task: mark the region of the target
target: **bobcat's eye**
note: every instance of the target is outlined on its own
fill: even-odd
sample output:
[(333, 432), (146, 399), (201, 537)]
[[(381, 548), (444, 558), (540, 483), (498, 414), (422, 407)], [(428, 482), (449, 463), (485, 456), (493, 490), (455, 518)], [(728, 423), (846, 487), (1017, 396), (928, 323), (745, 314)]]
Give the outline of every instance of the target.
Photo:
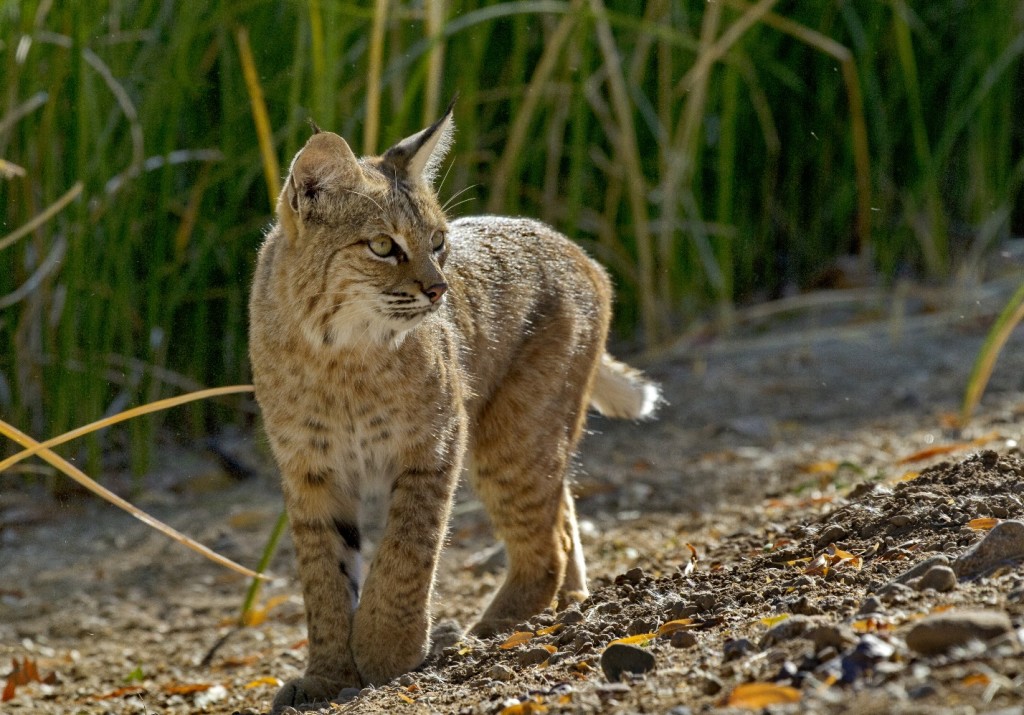
[(446, 237), (443, 231), (438, 230), (433, 233), (431, 237), (431, 247), (434, 252), (439, 251), (443, 249), (445, 245)]
[(393, 254), (396, 247), (393, 239), (388, 236), (382, 235), (368, 241), (368, 245), (371, 251), (376, 255), (380, 257), (388, 257)]

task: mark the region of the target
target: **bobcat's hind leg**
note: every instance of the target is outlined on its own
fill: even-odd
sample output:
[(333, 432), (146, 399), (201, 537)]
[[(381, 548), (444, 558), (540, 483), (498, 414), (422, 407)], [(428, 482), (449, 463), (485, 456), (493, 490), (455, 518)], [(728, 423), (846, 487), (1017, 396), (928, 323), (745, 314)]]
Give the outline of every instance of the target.
[(570, 486), (567, 481), (564, 486), (563, 503), (563, 527), (564, 537), (568, 545), (567, 560), (564, 577), (558, 592), (558, 606), (560, 610), (586, 599), (589, 595), (589, 590), (587, 586), (586, 568), (575, 510), (574, 499), (572, 495)]
[(475, 489), (487, 509), (498, 538), (504, 542), (508, 558), (508, 570), (505, 581), (472, 631), (485, 637), (508, 629), (552, 605), (557, 596), (560, 606), (586, 596), (586, 577), (574, 508), (565, 473), (582, 429), (583, 401), (588, 378), (587, 365), (579, 365), (579, 376), (548, 370), (545, 374), (559, 374), (559, 386), (540, 394), (535, 383), (537, 366), (530, 372), (513, 373), (503, 383), (477, 421), (471, 475)]

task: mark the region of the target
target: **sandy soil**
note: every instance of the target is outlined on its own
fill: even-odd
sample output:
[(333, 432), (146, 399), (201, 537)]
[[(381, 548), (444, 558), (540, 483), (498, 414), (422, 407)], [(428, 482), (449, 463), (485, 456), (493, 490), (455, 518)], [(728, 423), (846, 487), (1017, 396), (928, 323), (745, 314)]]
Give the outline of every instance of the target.
[[(655, 423), (626, 424), (594, 419), (580, 457), (576, 480), (593, 595), (576, 610), (543, 614), (520, 627), (516, 641), (460, 639), (449, 621), (467, 625), (500, 581), (504, 559), (492, 543), (484, 513), (469, 491), (460, 493), (439, 577), (435, 613), (442, 626), (435, 654), (421, 670), (383, 687), (367, 690), (321, 712), (500, 713), (701, 712), (740, 707), (807, 712), (1019, 712), (1024, 679), (1021, 637), (1024, 624), (1024, 507), (1024, 336), (1018, 332), (1005, 351), (977, 418), (963, 431), (950, 426), (976, 351), (999, 304), (998, 296), (963, 309), (935, 311), (923, 304), (896, 319), (872, 306), (744, 324), (734, 337), (691, 340), (645, 365), (664, 384), (669, 402)], [(275, 578), (264, 590), (265, 621), (239, 630), (234, 625), (248, 583), (199, 558), (106, 504), (75, 493), (57, 502), (41, 489), (5, 488), (0, 494), (0, 663), (30, 661), (48, 683), (18, 685), (0, 713), (264, 713), (279, 682), (301, 673), (305, 656), (302, 604), (287, 539), (270, 566)], [(281, 507), (273, 472), (259, 435), (225, 432), (212, 444), (244, 467), (232, 469), (201, 445), (166, 444), (137, 504), (242, 564), (255, 564)], [(129, 485), (112, 467), (107, 484)], [(902, 575), (926, 561), (925, 571)]]

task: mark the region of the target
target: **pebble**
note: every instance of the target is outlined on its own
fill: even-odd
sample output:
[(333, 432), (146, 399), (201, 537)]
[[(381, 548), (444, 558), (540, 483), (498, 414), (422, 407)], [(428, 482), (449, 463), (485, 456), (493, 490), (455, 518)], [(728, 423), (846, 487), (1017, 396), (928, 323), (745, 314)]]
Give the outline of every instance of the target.
[(946, 592), (954, 590), (957, 585), (957, 578), (955, 572), (949, 566), (933, 566), (917, 580), (915, 587), (919, 592), (929, 588), (939, 592)]
[(584, 614), (577, 608), (569, 608), (558, 617), (558, 622), (568, 625), (579, 623), (585, 620)]
[(498, 664), (493, 665), (488, 674), (491, 679), (494, 680), (504, 682), (510, 681), (514, 676), (514, 672), (508, 667), (503, 664), (498, 663)]
[(728, 662), (742, 657), (757, 650), (753, 643), (748, 638), (740, 638), (736, 639), (730, 639), (725, 642), (723, 646), (723, 662)]
[(782, 642), (801, 636), (810, 628), (817, 624), (809, 616), (794, 615), (772, 627), (762, 637), (759, 646), (762, 650)]
[(618, 682), (624, 673), (643, 673), (653, 670), (656, 664), (656, 659), (650, 651), (627, 644), (616, 643), (607, 647), (601, 655), (601, 667), (607, 679), (612, 682)]
[(656, 619), (650, 618), (636, 618), (627, 626), (627, 635), (637, 635), (656, 631), (658, 627), (658, 623)]
[(672, 634), (670, 641), (670, 646), (677, 648), (688, 648), (696, 646), (699, 642), (699, 640), (695, 634), (689, 631), (683, 630), (679, 630)]
[(645, 576), (645, 573), (641, 567), (635, 567), (616, 577), (614, 582), (617, 584), (629, 583), (630, 584), (639, 584)]
[(832, 543), (840, 540), (847, 536), (847, 531), (843, 526), (836, 524), (831, 524), (823, 529), (819, 534), (815, 542), (815, 548), (820, 550), (828, 546)]
[(951, 648), (965, 645), (973, 640), (988, 641), (1012, 631), (1012, 625), (1006, 613), (1001, 611), (987, 610), (965, 610), (948, 611), (935, 614), (926, 617), (914, 625), (906, 635), (906, 645), (912, 650), (923, 655), (935, 655), (947, 652)]
[(876, 596), (868, 596), (862, 603), (857, 613), (859, 615), (866, 615), (880, 612), (882, 609), (882, 605), (880, 599)]
[(551, 654), (546, 648), (538, 646), (523, 651), (518, 654), (517, 658), (519, 665), (526, 666), (537, 665), (547, 660)]
[(982, 540), (978, 542), (957, 559), (952, 567), (958, 577), (971, 577), (981, 575), (1008, 561), (1024, 558), (1024, 522), (1015, 520), (1001, 522), (995, 525)]
[(837, 651), (841, 651), (857, 642), (857, 638), (852, 629), (829, 624), (824, 624), (810, 629), (803, 635), (814, 643), (815, 652), (819, 652), (828, 647), (832, 647)]
[(916, 564), (893, 579), (888, 583), (899, 583), (904, 584), (923, 575), (935, 566), (950, 566), (949, 558), (942, 554), (938, 554)]

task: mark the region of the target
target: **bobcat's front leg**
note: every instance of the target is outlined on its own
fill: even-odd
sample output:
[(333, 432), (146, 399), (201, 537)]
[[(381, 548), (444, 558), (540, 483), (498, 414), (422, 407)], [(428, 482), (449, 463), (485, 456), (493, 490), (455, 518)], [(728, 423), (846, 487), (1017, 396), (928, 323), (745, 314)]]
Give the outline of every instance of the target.
[(355, 618), (352, 641), (355, 660), (364, 683), (380, 685), (419, 666), (427, 654), (430, 619), (430, 602), (435, 570), (446, 527), (452, 496), (460, 465), (453, 464), (438, 470), (402, 472), (393, 484), (385, 531), (369, 572)]
[(343, 492), (334, 474), (311, 473), (303, 476), (300, 483), (286, 478), (286, 499), (305, 605), (308, 637), (308, 663), (305, 675), (285, 684), (274, 699), (274, 707), (329, 701), (345, 687), (361, 687), (361, 683), (350, 646), (353, 612), (359, 589), (359, 533), (356, 516), (358, 506), (354, 497)]

